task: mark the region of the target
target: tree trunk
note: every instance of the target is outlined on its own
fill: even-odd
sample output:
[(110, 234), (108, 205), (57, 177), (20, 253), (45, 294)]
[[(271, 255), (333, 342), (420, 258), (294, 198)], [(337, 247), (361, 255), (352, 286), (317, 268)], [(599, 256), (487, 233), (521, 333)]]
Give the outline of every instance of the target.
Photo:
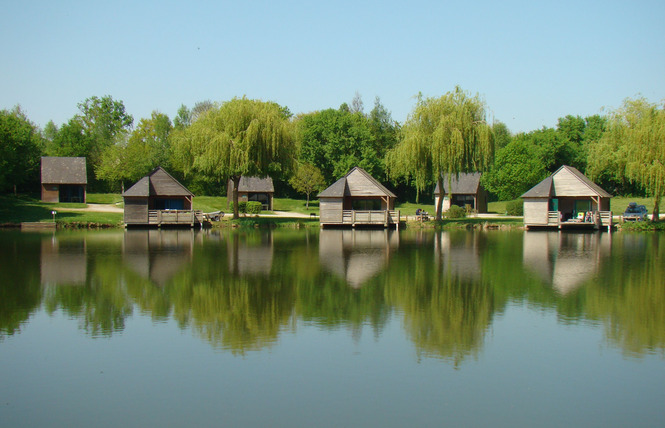
[(655, 198), (654, 205), (653, 213), (652, 217), (652, 221), (655, 222), (659, 221), (659, 208), (661, 197), (662, 196), (658, 196)]
[(239, 175), (237, 176), (232, 176), (231, 178), (233, 185), (232, 191), (233, 213), (233, 219), (238, 219), (239, 217), (238, 195), (238, 191), (239, 183), (241, 176)]
[(309, 202), (310, 193), (305, 194), (307, 195), (306, 202), (306, 210), (308, 210)]
[(442, 202), (445, 195), (443, 184), (442, 176), (443, 175), (439, 174), (437, 179), (437, 183), (439, 190), (439, 196), (436, 208), (436, 220), (441, 222), (442, 218)]

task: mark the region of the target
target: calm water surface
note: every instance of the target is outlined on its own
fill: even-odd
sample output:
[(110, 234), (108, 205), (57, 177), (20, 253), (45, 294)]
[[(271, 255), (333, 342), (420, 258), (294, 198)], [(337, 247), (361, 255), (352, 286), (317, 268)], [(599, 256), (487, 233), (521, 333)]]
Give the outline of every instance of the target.
[(0, 427), (212, 426), (249, 427), (564, 426), (607, 427), (664, 426), (665, 415), (665, 237), (657, 234), (514, 232), (277, 231), (267, 232), (199, 232), (185, 231), (60, 232), (53, 234), (0, 232)]

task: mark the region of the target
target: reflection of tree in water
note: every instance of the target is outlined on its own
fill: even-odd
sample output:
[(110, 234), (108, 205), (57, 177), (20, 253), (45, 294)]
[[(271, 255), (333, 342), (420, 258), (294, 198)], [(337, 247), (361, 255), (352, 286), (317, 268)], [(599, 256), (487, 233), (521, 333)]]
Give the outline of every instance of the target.
[(38, 308), (42, 299), (42, 290), (40, 286), (39, 253), (41, 236), (36, 234), (25, 234), (10, 232), (5, 232), (0, 235), (0, 341), (7, 335), (11, 335), (20, 332), (20, 328)]
[[(457, 366), (467, 357), (477, 355), (483, 342), (485, 333), (491, 322), (494, 311), (494, 301), (493, 290), (482, 278), (478, 248), (479, 235), (474, 234), (473, 241), (469, 243), (467, 236), (444, 233), (437, 237), (438, 249), (433, 256), (431, 248), (413, 249), (392, 260), (389, 281), (386, 288), (387, 301), (404, 312), (406, 330), (416, 346), (420, 355), (442, 358), (451, 361)], [(465, 257), (470, 258), (462, 268), (450, 262), (460, 260)], [(470, 265), (476, 265), (478, 269), (472, 269)]]
[[(123, 330), (125, 326), (125, 319), (133, 313), (133, 302), (127, 292), (126, 285), (122, 275), (123, 267), (122, 260), (117, 251), (117, 242), (113, 239), (106, 240), (87, 240), (87, 244), (81, 247), (85, 253), (87, 269), (85, 284), (75, 285), (60, 284), (47, 287), (44, 298), (44, 305), (47, 312), (51, 314), (60, 309), (66, 314), (80, 320), (81, 328), (93, 336), (110, 336), (114, 332)], [(75, 238), (83, 240), (83, 235)]]
[(665, 245), (661, 244), (662, 237), (654, 234), (617, 234), (613, 239), (613, 258), (604, 268), (598, 281), (585, 289), (586, 311), (589, 318), (602, 320), (605, 326), (608, 340), (623, 349), (626, 354), (637, 356), (657, 352), (665, 356), (665, 262)]

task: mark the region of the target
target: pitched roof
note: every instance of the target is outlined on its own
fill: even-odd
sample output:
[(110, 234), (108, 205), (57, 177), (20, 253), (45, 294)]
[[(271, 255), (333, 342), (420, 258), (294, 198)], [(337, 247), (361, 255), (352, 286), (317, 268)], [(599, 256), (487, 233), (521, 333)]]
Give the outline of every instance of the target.
[[(445, 194), (477, 194), (480, 184), (480, 179), (482, 175), (480, 172), (474, 172), (472, 173), (460, 173), (456, 175), (452, 175), (450, 178), (450, 193), (448, 190), (449, 181), (447, 176), (443, 175), (443, 185)], [(435, 187), (434, 194), (439, 196), (440, 192), (438, 182)]]
[(238, 188), (238, 192), (260, 192), (269, 193), (274, 192), (274, 187), (273, 182), (271, 177), (267, 177), (263, 178), (259, 177), (250, 177), (242, 176), (239, 183)]
[(161, 196), (195, 196), (191, 192), (169, 174), (162, 167), (158, 167), (147, 175), (142, 178), (123, 193), (123, 197), (138, 197)]
[(41, 182), (52, 184), (87, 184), (86, 157), (41, 157)]
[(326, 189), (319, 193), (318, 197), (333, 197), (356, 196), (386, 196), (396, 198), (396, 195), (384, 186), (363, 169), (359, 167), (353, 167), (345, 176), (338, 180)]
[(521, 198), (541, 198), (573, 196), (581, 196), (580, 194), (570, 195), (565, 191), (560, 190), (557, 193), (556, 182), (556, 177), (561, 174), (569, 173), (575, 177), (583, 189), (586, 189), (584, 196), (598, 196), (611, 199), (612, 195), (590, 180), (587, 177), (574, 167), (563, 165), (551, 175), (523, 194)]

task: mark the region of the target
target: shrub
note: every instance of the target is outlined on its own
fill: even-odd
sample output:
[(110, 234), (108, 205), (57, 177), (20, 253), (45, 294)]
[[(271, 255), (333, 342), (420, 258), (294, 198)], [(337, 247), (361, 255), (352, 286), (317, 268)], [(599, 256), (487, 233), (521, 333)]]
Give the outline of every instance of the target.
[(248, 201), (250, 202), (246, 202), (246, 210), (245, 212), (249, 214), (259, 214), (262, 210), (262, 203), (257, 201)]
[(452, 219), (466, 218), (466, 210), (463, 208), (456, 205), (452, 205), (445, 213), (445, 218)]
[[(240, 201), (238, 204), (238, 212), (241, 213), (246, 213), (247, 211), (247, 202), (245, 201)], [(234, 209), (234, 203), (232, 202), (230, 202), (230, 209), (232, 213)]]
[(522, 199), (518, 199), (511, 201), (506, 204), (506, 214), (512, 216), (523, 216), (523, 203)]

